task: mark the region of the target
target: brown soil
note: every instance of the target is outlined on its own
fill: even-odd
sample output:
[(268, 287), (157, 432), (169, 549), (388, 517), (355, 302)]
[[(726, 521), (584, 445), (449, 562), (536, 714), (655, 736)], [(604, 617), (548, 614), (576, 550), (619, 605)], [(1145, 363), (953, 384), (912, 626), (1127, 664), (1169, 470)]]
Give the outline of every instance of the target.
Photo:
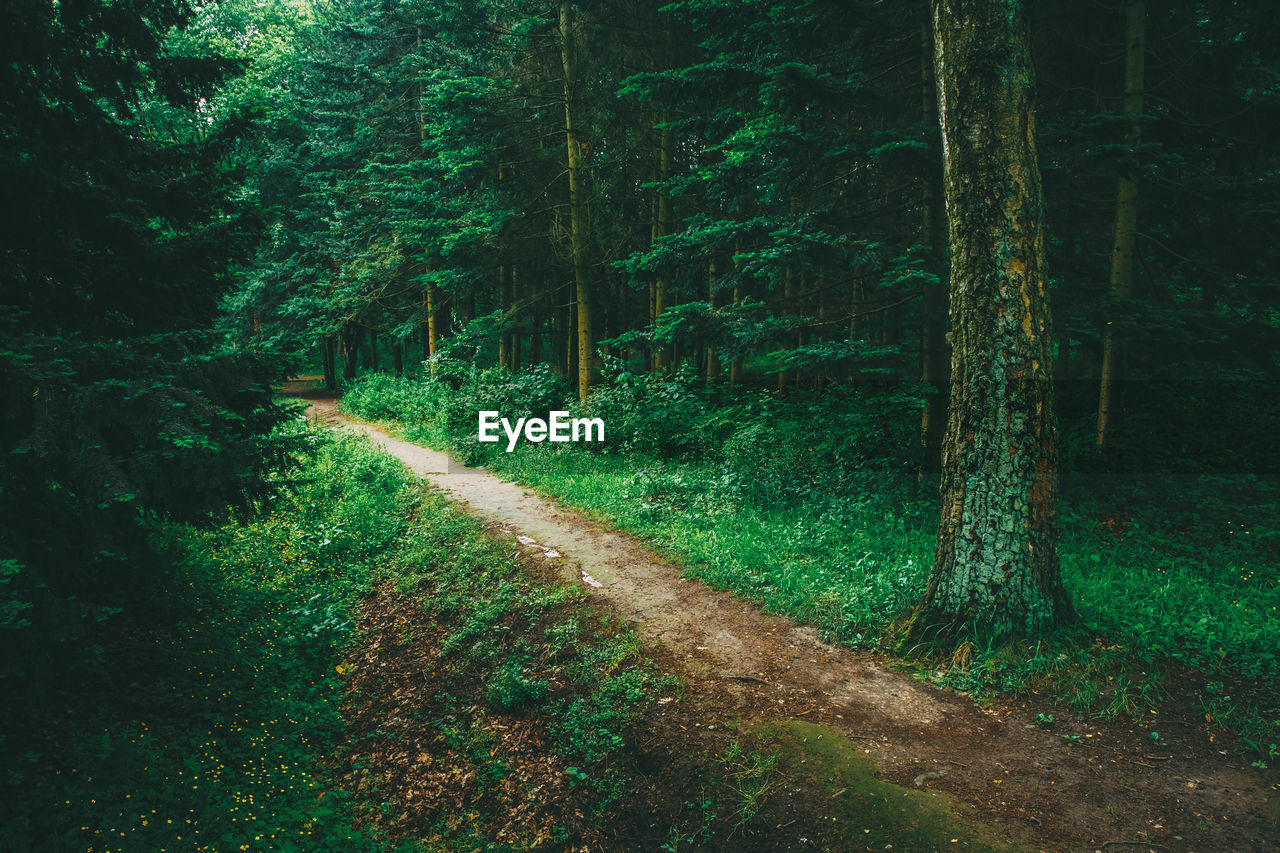
[[(1088, 720), (1064, 715), (1062, 707), (1038, 699), (980, 706), (963, 693), (935, 687), (890, 668), (886, 658), (821, 642), (813, 629), (762, 612), (754, 605), (686, 578), (635, 538), (604, 527), (529, 490), (339, 414), (334, 399), (304, 391), (313, 383), (295, 382), (285, 392), (311, 399), (310, 417), (369, 437), (505, 536), (527, 538), (526, 551), (572, 582), (587, 585), (593, 598), (618, 613), (688, 682), (695, 706), (704, 708), (708, 724), (737, 719), (777, 720), (796, 719), (828, 725), (860, 745), (884, 778), (907, 787), (944, 790), (958, 798), (964, 818), (981, 820), (1005, 836), (1043, 850), (1280, 851), (1280, 786), (1275, 769), (1263, 773), (1242, 765), (1238, 754), (1221, 748), (1222, 733), (1207, 725), (1192, 702), (1172, 701), (1160, 711), (1160, 746), (1155, 752), (1148, 729), (1126, 719)], [(1033, 725), (1037, 711), (1052, 712), (1058, 721), (1053, 732)], [(1064, 734), (1081, 734), (1077, 742), (1066, 741)]]

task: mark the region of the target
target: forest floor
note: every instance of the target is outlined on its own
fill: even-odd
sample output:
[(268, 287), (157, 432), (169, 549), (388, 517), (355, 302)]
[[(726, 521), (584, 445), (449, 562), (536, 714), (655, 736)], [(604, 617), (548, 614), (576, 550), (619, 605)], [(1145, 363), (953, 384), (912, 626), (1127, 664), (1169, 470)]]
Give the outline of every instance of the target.
[(594, 601), (626, 620), (661, 664), (686, 683), (684, 705), (701, 711), (703, 726), (749, 728), (795, 720), (838, 734), (873, 763), (880, 777), (908, 789), (944, 791), (954, 797), (956, 816), (989, 825), (998, 837), (1041, 850), (1260, 851), (1280, 845), (1280, 783), (1246, 767), (1215, 742), (1191, 696), (1171, 685), (1171, 699), (1159, 708), (1159, 740), (1152, 740), (1151, 729), (1130, 718), (1092, 719), (1069, 715), (1047, 696), (979, 704), (961, 692), (933, 687), (890, 658), (823, 643), (813, 629), (761, 611), (754, 605), (681, 576), (680, 568), (655, 555), (642, 542), (481, 469), (466, 468), (448, 455), (398, 439), (339, 413), (334, 398), (309, 390), (314, 384), (305, 378), (289, 384), (284, 392), (311, 400), (311, 418), (367, 436), (489, 525), (491, 532), (515, 540), (531, 560), (588, 590)]

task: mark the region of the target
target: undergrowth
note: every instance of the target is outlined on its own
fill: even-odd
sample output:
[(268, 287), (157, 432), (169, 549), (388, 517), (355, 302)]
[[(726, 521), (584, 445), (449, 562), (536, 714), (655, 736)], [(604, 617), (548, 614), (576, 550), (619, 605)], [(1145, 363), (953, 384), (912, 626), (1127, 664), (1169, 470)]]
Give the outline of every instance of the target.
[[(375, 373), (356, 380), (343, 399), (343, 409), (363, 418), (389, 421), (409, 439), (454, 450), (463, 460), (532, 486), (653, 541), (691, 575), (817, 626), (829, 637), (869, 649), (896, 644), (893, 622), (921, 594), (932, 559), (937, 511), (932, 488), (915, 485), (915, 419), (909, 393), (898, 388), (842, 390), (785, 399), (760, 391), (706, 393), (691, 375), (656, 377), (621, 373), (584, 403), (573, 401), (549, 369), (516, 374), (444, 360), (434, 376), (402, 379)], [(1273, 568), (1280, 546), (1274, 518), (1277, 484), (1254, 476), (1191, 475), (1112, 477), (1100, 495), (1097, 476), (1064, 476), (1062, 575), (1086, 628), (1049, 639), (1038, 653), (1019, 648), (966, 649), (956, 660), (930, 661), (936, 677), (978, 693), (1048, 687), (1084, 712), (1111, 714), (1153, 703), (1161, 696), (1164, 670), (1184, 668), (1242, 684), (1272, 682), (1280, 673), (1280, 588)], [(491, 408), (512, 419), (544, 413), (552, 407), (604, 418), (607, 441), (602, 445), (520, 443), (514, 452), (476, 441), (476, 412)], [(1246, 700), (1258, 737), (1276, 739), (1277, 702), (1263, 693)]]
[(349, 605), (366, 590), (373, 571), (390, 554), (402, 530), (404, 473), (394, 460), (353, 439), (332, 439), (297, 425), (298, 436), (310, 445), (303, 468), (255, 511), (210, 529), (165, 526), (154, 531), (174, 561), (167, 612), (147, 614), (102, 640), (104, 664), (86, 670), (83, 683), (52, 700), (42, 719), (27, 719), (23, 766), (8, 773), (0, 815), (0, 851), (64, 851), (375, 851), (390, 847), (353, 826), (349, 796), (333, 786), (323, 759), (342, 736), (338, 650), (350, 635)]

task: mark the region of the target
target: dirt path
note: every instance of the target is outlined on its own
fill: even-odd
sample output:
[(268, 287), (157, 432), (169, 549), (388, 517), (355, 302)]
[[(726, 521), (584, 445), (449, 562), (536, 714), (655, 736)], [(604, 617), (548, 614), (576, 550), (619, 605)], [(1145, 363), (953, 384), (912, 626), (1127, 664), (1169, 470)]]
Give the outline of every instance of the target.
[[(723, 695), (724, 715), (760, 719), (798, 718), (831, 726), (859, 744), (888, 780), (950, 791), (967, 805), (963, 813), (998, 827), (1011, 838), (1045, 850), (1262, 851), (1280, 849), (1280, 788), (1208, 747), (1203, 726), (1161, 718), (1161, 755), (1153, 755), (1148, 734), (1123, 721), (1073, 721), (1053, 732), (1029, 726), (1035, 707), (980, 707), (963, 694), (936, 688), (888, 668), (876, 656), (822, 643), (812, 629), (761, 612), (755, 605), (689, 580), (631, 536), (611, 531), (524, 488), (338, 414), (334, 401), (308, 394), (311, 417), (369, 437), (503, 534), (516, 538), (631, 622), (637, 633), (683, 664), (688, 676)], [(1067, 742), (1062, 732), (1081, 732), (1079, 742)]]

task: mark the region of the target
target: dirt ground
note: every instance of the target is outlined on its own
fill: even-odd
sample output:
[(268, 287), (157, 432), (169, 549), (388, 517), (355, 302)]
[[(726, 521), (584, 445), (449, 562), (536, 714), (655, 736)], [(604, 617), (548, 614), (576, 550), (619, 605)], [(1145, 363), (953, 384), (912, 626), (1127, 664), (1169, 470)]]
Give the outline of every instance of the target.
[[(981, 706), (962, 693), (935, 687), (893, 669), (883, 657), (823, 643), (812, 629), (760, 611), (757, 606), (690, 580), (631, 536), (611, 530), (528, 490), (339, 414), (334, 399), (306, 391), (313, 383), (294, 382), (285, 391), (312, 400), (311, 418), (369, 437), (488, 523), (495, 532), (518, 540), (528, 552), (614, 610), (688, 680), (713, 723), (726, 718), (815, 722), (834, 728), (859, 745), (885, 779), (905, 786), (948, 791), (964, 806), (963, 817), (983, 821), (1007, 837), (1041, 850), (1280, 851), (1280, 787), (1274, 770), (1263, 773), (1241, 764), (1238, 754), (1223, 748), (1192, 702), (1173, 699), (1160, 710), (1160, 744), (1154, 748), (1148, 732), (1127, 719), (1091, 720), (1070, 717), (1058, 706), (1033, 701)], [(1052, 732), (1034, 725), (1037, 711), (1053, 712), (1057, 722)], [(1061, 735), (1080, 734), (1073, 743)]]

